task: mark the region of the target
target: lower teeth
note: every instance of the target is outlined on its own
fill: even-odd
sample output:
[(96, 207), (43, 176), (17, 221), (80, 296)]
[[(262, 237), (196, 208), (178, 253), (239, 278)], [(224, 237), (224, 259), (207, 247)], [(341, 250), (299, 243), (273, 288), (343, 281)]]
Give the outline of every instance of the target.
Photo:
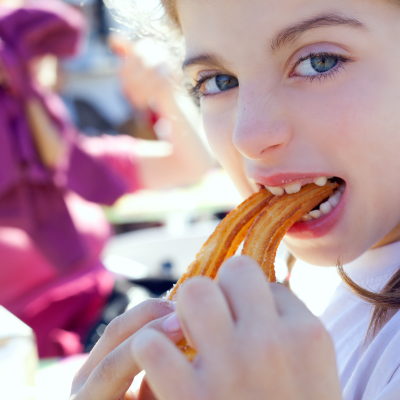
[(345, 188), (345, 184), (343, 184), (332, 194), (326, 202), (320, 204), (318, 208), (311, 211), (300, 218), (299, 221), (305, 222), (310, 221), (314, 219), (319, 219), (320, 217), (328, 214), (336, 207), (340, 200)]

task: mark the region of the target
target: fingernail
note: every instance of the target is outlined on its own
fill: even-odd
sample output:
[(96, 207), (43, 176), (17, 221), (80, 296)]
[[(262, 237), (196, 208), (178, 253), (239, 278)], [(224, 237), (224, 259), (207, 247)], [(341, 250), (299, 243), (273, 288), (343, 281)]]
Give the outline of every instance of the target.
[(181, 328), (180, 322), (178, 318), (177, 313), (173, 312), (168, 318), (163, 321), (162, 325), (164, 329), (166, 332), (171, 333), (177, 332), (182, 329)]

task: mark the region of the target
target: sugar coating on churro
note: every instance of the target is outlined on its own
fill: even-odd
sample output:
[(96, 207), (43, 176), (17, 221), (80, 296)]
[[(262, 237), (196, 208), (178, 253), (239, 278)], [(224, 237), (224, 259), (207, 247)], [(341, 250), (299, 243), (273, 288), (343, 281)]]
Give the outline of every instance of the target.
[[(293, 224), (332, 194), (334, 190), (338, 187), (337, 183), (327, 182), (323, 187), (311, 183), (302, 187), (300, 191), (290, 194), (286, 193), (276, 197), (264, 188), (248, 198), (224, 218), (200, 250), (195, 259), (167, 295), (168, 300), (174, 300), (180, 287), (188, 278), (201, 275), (216, 278), (218, 270), (224, 261), (235, 254), (240, 244), (244, 241), (242, 253), (255, 259), (263, 270), (268, 280), (272, 282), (276, 281), (275, 275), (274, 264), (277, 249), (283, 237)], [(189, 346), (184, 338), (177, 345), (185, 354), (188, 359), (192, 360), (197, 352)]]

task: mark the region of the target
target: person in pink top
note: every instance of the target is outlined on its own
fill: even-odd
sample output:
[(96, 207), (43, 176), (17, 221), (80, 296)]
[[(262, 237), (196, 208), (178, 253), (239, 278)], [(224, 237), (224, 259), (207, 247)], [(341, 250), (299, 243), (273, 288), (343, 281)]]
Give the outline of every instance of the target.
[(19, 8), (0, 7), (0, 152), (0, 303), (35, 330), (40, 357), (74, 354), (82, 351), (84, 338), (98, 318), (113, 288), (113, 278), (101, 262), (101, 252), (112, 231), (102, 212), (100, 204), (111, 204), (123, 194), (143, 188), (156, 188), (188, 183), (199, 179), (210, 165), (210, 159), (195, 131), (178, 106), (170, 82), (154, 70), (146, 68), (125, 43), (119, 44), (126, 57), (125, 64), (134, 62), (136, 67), (127, 78), (121, 74), (123, 84), (128, 84), (138, 102), (145, 102), (151, 98), (159, 116), (170, 122), (172, 151), (167, 154), (141, 155), (137, 140), (127, 136), (90, 138), (82, 137), (72, 125), (61, 101), (55, 93), (41, 85), (35, 72), (39, 60), (48, 54), (58, 57), (72, 56), (79, 46), (82, 31), (85, 25), (79, 12), (55, 0), (33, 2)]

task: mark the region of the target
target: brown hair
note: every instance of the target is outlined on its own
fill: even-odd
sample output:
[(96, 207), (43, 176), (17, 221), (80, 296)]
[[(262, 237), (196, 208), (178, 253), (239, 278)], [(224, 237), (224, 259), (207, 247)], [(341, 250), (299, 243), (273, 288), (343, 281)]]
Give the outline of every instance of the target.
[(400, 269), (394, 274), (382, 290), (378, 293), (369, 291), (355, 283), (347, 274), (344, 270), (342, 265), (338, 262), (337, 269), (339, 274), (343, 281), (354, 294), (374, 306), (367, 334), (367, 337), (374, 337), (384, 325), (387, 321), (389, 311), (395, 312), (400, 309)]
[(174, 27), (180, 29), (181, 26), (178, 14), (177, 12), (175, 0), (161, 0), (162, 7), (164, 8), (165, 12), (166, 15), (169, 21), (170, 22), (171, 22)]
[[(400, 269), (395, 273), (382, 290), (378, 293), (372, 292), (360, 286), (349, 277), (344, 270), (342, 265), (338, 262), (337, 268), (340, 276), (349, 289), (357, 296), (374, 306), (366, 338), (375, 336), (387, 321), (389, 311), (396, 311), (400, 309)], [(180, 23), (176, 8), (175, 0), (161, 0), (162, 6), (163, 6), (167, 17), (174, 26), (176, 28), (180, 30)], [(295, 262), (295, 258), (290, 268), (288, 278), (290, 275), (290, 271)], [(285, 284), (289, 285), (288, 280)]]

